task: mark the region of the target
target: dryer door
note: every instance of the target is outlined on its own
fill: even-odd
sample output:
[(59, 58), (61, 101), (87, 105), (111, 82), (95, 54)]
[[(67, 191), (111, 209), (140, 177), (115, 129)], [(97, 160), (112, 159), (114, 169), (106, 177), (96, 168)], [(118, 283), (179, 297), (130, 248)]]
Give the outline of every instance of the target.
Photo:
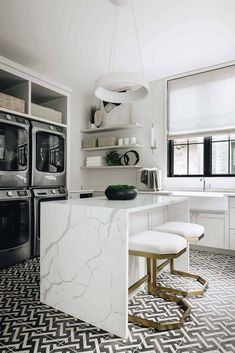
[(0, 188), (8, 188), (15, 187), (15, 188), (28, 186), (28, 129), (18, 125), (2, 122), (0, 120)]

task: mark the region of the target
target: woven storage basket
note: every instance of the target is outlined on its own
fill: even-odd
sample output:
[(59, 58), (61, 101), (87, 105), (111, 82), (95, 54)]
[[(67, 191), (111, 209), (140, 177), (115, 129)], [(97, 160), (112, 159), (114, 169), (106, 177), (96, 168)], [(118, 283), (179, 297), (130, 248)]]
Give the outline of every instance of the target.
[(53, 109), (42, 106), (32, 103), (31, 104), (31, 114), (36, 117), (53, 121), (58, 123), (62, 123), (62, 113)]
[(113, 136), (107, 136), (109, 137), (104, 137), (98, 138), (98, 147), (114, 146), (117, 145), (117, 137)]
[(2, 107), (8, 109), (13, 110), (17, 112), (25, 113), (25, 101), (21, 99), (5, 94), (1, 92), (0, 93), (0, 107)]
[(82, 140), (82, 148), (93, 148), (97, 147), (97, 139), (95, 138), (86, 138)]

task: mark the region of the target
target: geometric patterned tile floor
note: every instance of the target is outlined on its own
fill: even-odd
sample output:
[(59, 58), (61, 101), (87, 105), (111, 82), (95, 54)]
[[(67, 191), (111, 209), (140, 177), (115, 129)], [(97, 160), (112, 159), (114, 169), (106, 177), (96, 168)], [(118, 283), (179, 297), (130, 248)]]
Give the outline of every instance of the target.
[[(160, 332), (129, 323), (129, 336), (127, 340), (111, 335), (87, 323), (81, 321), (39, 302), (39, 258), (31, 259), (14, 266), (0, 270), (0, 353), (10, 353), (14, 352), (29, 353), (72, 353), (76, 352), (109, 353), (140, 353), (144, 352), (153, 353), (235, 353), (235, 257), (194, 250), (190, 250), (190, 261), (191, 271), (202, 275), (209, 280), (209, 287), (204, 296), (195, 298), (187, 299), (192, 308), (191, 315), (182, 329)], [(166, 302), (160, 299), (154, 299), (143, 290), (135, 295), (130, 301), (129, 308), (131, 312), (141, 316), (151, 318), (155, 317), (159, 321), (178, 315), (178, 310), (174, 304)], [(170, 286), (189, 288), (196, 285), (189, 280), (170, 275), (166, 270), (158, 278), (158, 282)]]

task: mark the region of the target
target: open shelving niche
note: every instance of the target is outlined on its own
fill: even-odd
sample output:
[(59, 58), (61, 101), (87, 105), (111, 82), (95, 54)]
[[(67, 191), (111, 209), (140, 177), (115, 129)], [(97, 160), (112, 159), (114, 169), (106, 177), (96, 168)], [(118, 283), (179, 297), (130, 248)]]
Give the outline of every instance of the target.
[[(71, 96), (72, 90), (68, 87), (50, 79), (49, 78), (10, 60), (1, 56), (0, 57), (0, 92), (20, 99), (24, 100), (25, 104), (24, 108), (24, 112), (15, 111), (4, 107), (0, 107), (0, 112), (14, 115), (28, 119), (52, 125), (63, 127), (67, 129), (67, 149), (66, 147), (67, 154), (66, 158), (67, 164), (67, 178), (66, 185), (69, 192), (70, 188), (69, 182), (70, 178), (69, 156), (70, 154), (70, 124), (71, 102)], [(62, 123), (47, 119), (31, 115), (31, 103), (33, 103), (62, 112)]]
[[(69, 88), (53, 82), (43, 76), (32, 71), (5, 58), (0, 57), (0, 92), (24, 100), (25, 103), (24, 112), (20, 112), (2, 107), (0, 107), (0, 111), (6, 113), (23, 117), (28, 119), (59, 126), (67, 127), (68, 123), (68, 100), (70, 99), (71, 91)], [(62, 122), (58, 122), (48, 119), (31, 115), (31, 103), (34, 103), (44, 107), (50, 108), (58, 111), (62, 113)]]
[[(96, 134), (104, 132), (123, 130), (133, 129), (137, 128), (141, 128), (144, 126), (143, 125), (137, 122), (133, 122), (133, 123), (122, 125), (116, 125), (105, 127), (96, 128), (90, 129), (83, 129), (82, 128), (81, 133), (88, 134)], [(119, 149), (140, 148), (144, 147), (142, 146), (144, 145), (137, 143), (139, 144), (131, 145), (132, 144), (126, 145), (120, 145), (122, 146), (117, 145), (101, 147), (87, 148), (82, 148), (80, 149), (84, 152), (91, 152), (108, 150)], [(81, 169), (85, 170), (106, 169), (128, 169), (130, 170), (143, 168), (139, 165), (131, 165), (123, 166), (125, 165), (121, 165), (119, 166), (98, 166), (90, 167), (82, 166)]]

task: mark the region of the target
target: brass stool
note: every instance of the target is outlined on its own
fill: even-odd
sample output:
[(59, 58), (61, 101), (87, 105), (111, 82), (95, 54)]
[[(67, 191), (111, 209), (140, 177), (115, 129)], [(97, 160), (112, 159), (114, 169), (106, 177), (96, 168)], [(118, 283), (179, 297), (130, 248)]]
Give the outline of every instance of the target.
[[(184, 222), (169, 222), (155, 228), (156, 231), (176, 234), (184, 238), (189, 243), (194, 244), (198, 242), (199, 240), (203, 238), (206, 229), (202, 226), (197, 224)], [(206, 291), (208, 285), (208, 281), (199, 275), (181, 271), (174, 270), (174, 259), (170, 259), (162, 264), (158, 268), (157, 266), (158, 271), (163, 268), (170, 263), (170, 273), (184, 277), (192, 278), (199, 282), (203, 287), (199, 290), (193, 290), (189, 291), (183, 290), (164, 287), (161, 287), (161, 290), (169, 293), (177, 295), (181, 295), (185, 297), (193, 297), (201, 295)]]
[(177, 303), (179, 307), (184, 311), (179, 320), (170, 320), (167, 322), (161, 323), (146, 319), (133, 315), (128, 316), (129, 321), (135, 323), (140, 324), (146, 327), (152, 327), (158, 330), (168, 330), (181, 328), (189, 315), (191, 311), (190, 306), (182, 299), (162, 291), (160, 287), (156, 283), (156, 275), (157, 273), (156, 260), (161, 259), (166, 259), (170, 260), (178, 257), (184, 253), (187, 248), (187, 244), (186, 240), (179, 236), (174, 234), (163, 233), (154, 231), (148, 231), (131, 236), (129, 240), (129, 255), (144, 257), (147, 259), (147, 274), (129, 288), (129, 294), (131, 293), (140, 286), (147, 281), (148, 293), (154, 296)]

